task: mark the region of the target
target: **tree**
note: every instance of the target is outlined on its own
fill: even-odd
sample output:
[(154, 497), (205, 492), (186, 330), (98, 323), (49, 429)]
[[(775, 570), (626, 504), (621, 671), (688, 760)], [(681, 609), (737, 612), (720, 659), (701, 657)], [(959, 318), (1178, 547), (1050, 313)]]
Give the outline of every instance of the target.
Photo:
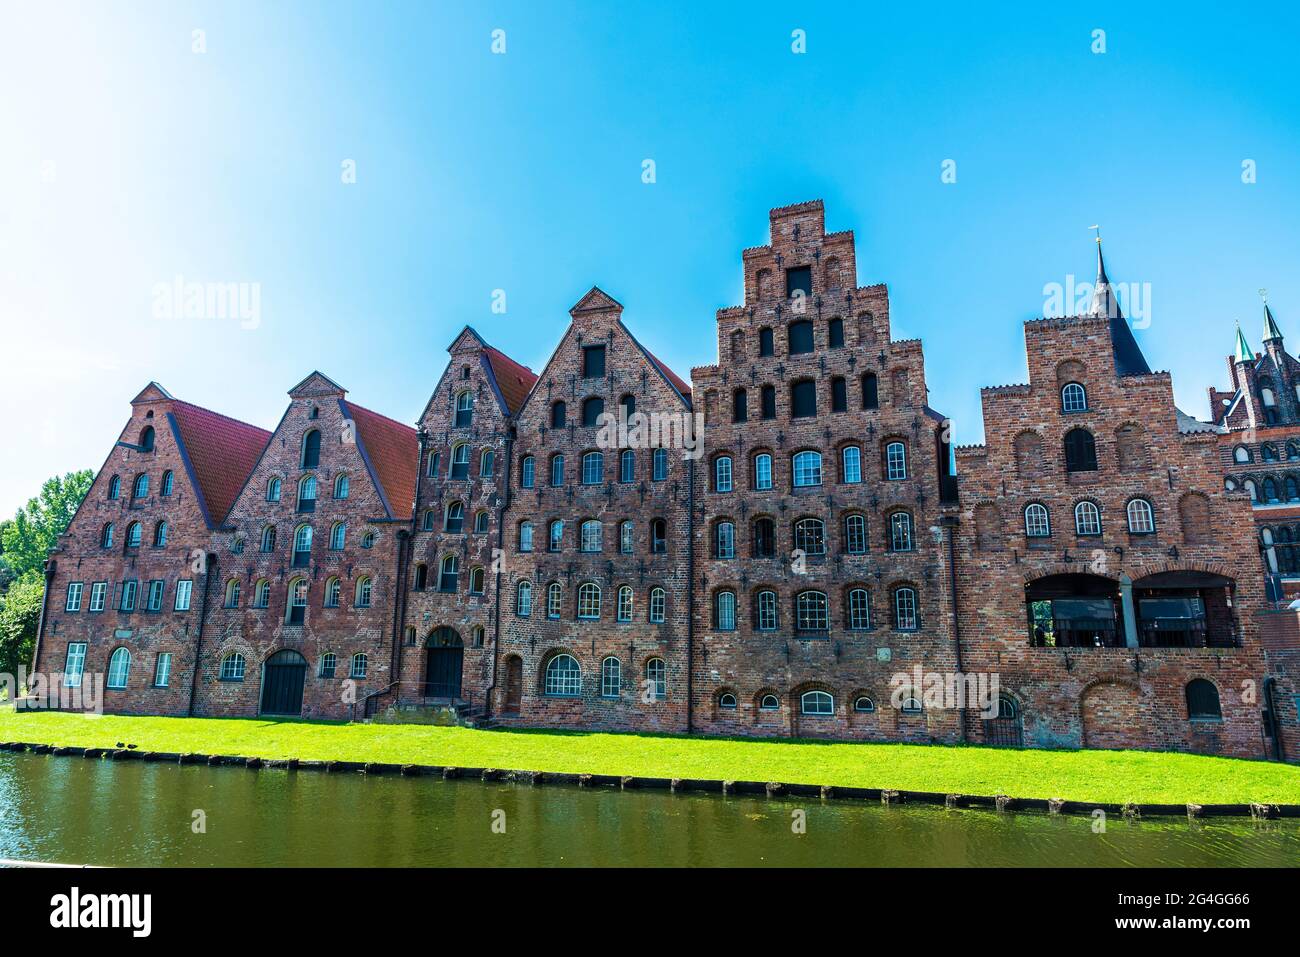
[(31, 572), (40, 572), (48, 552), (67, 528), (74, 514), (90, 488), (94, 477), (93, 471), (88, 469), (50, 478), (43, 484), (40, 494), (18, 510), (13, 520), (0, 525), (0, 558), (15, 578), (23, 579)]
[(16, 675), (20, 665), (30, 666), (38, 624), (44, 587), (44, 574), (38, 571), (30, 571), (11, 585), (0, 601), (0, 672)]

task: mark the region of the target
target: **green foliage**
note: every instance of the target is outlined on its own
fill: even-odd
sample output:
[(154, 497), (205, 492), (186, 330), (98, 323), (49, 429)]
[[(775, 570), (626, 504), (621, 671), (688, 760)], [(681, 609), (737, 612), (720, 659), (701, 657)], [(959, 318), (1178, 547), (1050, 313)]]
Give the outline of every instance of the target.
[(14, 581), (0, 600), (0, 672), (16, 675), (19, 664), (30, 666), (39, 618), (45, 577), (38, 571), (31, 571)]
[(94, 472), (88, 469), (46, 479), (39, 495), (20, 508), (13, 519), (0, 524), (0, 559), (14, 578), (22, 578), (30, 572), (40, 572), (48, 552), (67, 528), (79, 505), (89, 490), (94, 478)]

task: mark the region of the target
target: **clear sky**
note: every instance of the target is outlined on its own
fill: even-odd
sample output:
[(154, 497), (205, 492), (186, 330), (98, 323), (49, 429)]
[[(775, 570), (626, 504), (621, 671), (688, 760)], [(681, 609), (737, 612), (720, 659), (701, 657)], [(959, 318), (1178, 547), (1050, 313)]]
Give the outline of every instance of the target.
[[(539, 371), (580, 296), (595, 283), (623, 302), (631, 329), (679, 373), (715, 360), (714, 310), (741, 301), (740, 250), (767, 242), (768, 208), (822, 197), (829, 229), (856, 231), (859, 283), (889, 283), (895, 336), (924, 338), (931, 405), (953, 417), (960, 444), (981, 441), (979, 387), (1025, 380), (1021, 321), (1044, 313), (1044, 284), (1093, 278), (1092, 224), (1101, 224), (1111, 280), (1150, 285), (1150, 325), (1136, 333), (1152, 367), (1173, 371), (1180, 406), (1204, 419), (1208, 384), (1224, 385), (1235, 317), (1258, 344), (1263, 286), (1292, 351), (1300, 348), (1300, 83), (1295, 65), (1296, 5), (1085, 4), (675, 3), (4, 3), (0, 36), (0, 377), (7, 416), (0, 515), (9, 515), (53, 473), (101, 464), (139, 389), (155, 378), (178, 397), (272, 428), (293, 384), (318, 367), (363, 405), (413, 423), (445, 364), (445, 348), (463, 324)], [(243, 283), (260, 294), (259, 320), (157, 318), (156, 286), (182, 276), (186, 282)], [(657, 182), (642, 183), (642, 160), (654, 159)], [(505, 30), (506, 53), (492, 53), (493, 30)], [(506, 314), (491, 311), (495, 289), (506, 291)], [(792, 31), (805, 30), (806, 53), (792, 52)], [(1242, 183), (1243, 161), (1254, 160), (1257, 182)], [(1105, 30), (1105, 53), (1093, 53), (1093, 30)], [(940, 177), (947, 159), (956, 161), (956, 183)], [(356, 183), (342, 182), (346, 160), (355, 161)]]

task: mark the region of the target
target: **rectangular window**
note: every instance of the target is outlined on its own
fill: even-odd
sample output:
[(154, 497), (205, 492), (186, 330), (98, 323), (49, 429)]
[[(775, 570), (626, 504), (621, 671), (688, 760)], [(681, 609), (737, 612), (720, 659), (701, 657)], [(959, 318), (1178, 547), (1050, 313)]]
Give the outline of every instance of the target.
[(793, 297), (797, 291), (801, 291), (805, 296), (812, 296), (811, 266), (789, 268), (786, 273), (787, 298)]
[(527, 456), (523, 461), (521, 481), (521, 487), (530, 489), (534, 487), (534, 477), (535, 461), (532, 456)]
[(842, 450), (843, 482), (851, 484), (862, 482), (861, 469), (861, 461), (860, 450), (854, 446), (848, 446)]
[(168, 687), (171, 667), (171, 653), (160, 653), (157, 657), (154, 680), (154, 687), (163, 688)]
[(177, 582), (176, 595), (174, 607), (178, 611), (188, 611), (190, 608), (192, 588), (192, 580), (181, 580)]
[(834, 377), (831, 384), (832, 412), (843, 412), (847, 411), (847, 395), (846, 382), (843, 377)]
[(154, 580), (149, 583), (149, 588), (147, 600), (147, 609), (152, 612), (157, 612), (162, 609), (165, 586), (165, 582), (161, 580)]
[(81, 687), (87, 644), (83, 642), (74, 642), (67, 645), (67, 655), (65, 665), (63, 683), (65, 687)]
[(761, 592), (758, 597), (758, 630), (769, 631), (777, 629), (777, 595), (773, 592)]
[(747, 421), (747, 391), (742, 389), (736, 391), (733, 395), (733, 423), (743, 423)]
[(130, 580), (123, 583), (119, 608), (122, 611), (133, 611), (135, 608), (138, 589), (138, 582), (134, 580)]
[(755, 490), (767, 490), (772, 488), (772, 461), (770, 455), (760, 454), (755, 457)]
[(105, 609), (106, 591), (107, 586), (105, 582), (94, 582), (92, 586), (88, 611), (93, 612), (101, 612)]
[(796, 418), (801, 417), (812, 417), (817, 415), (816, 400), (816, 386), (813, 380), (804, 380), (791, 384), (791, 416)]
[(760, 330), (760, 342), (759, 353), (760, 357), (769, 357), (774, 355), (774, 339), (773, 330), (769, 327), (765, 327)]
[(715, 462), (715, 491), (722, 493), (732, 491), (732, 460), (728, 457), (720, 457)]
[(587, 346), (583, 348), (582, 374), (584, 378), (604, 377), (605, 373), (605, 346), (600, 344), (595, 346)]
[(634, 533), (634, 527), (631, 521), (622, 523), (620, 534), (620, 551), (625, 554), (631, 554), (633, 551), (634, 543), (633, 539)]
[(761, 417), (766, 420), (776, 419), (776, 404), (775, 387), (770, 385), (764, 385), (761, 390)]
[(562, 486), (564, 482), (564, 461), (562, 455), (554, 455), (551, 461), (551, 485), (554, 487)]
[(548, 587), (547, 610), (548, 618), (553, 619), (559, 619), (561, 615), (562, 589), (556, 586)]
[(619, 590), (617, 601), (617, 620), (621, 622), (630, 622), (632, 618), (633, 602), (633, 593), (631, 588), (625, 587)]
[(67, 595), (65, 605), (65, 611), (70, 612), (78, 612), (81, 608), (83, 587), (83, 583), (79, 582), (69, 582), (67, 590)]

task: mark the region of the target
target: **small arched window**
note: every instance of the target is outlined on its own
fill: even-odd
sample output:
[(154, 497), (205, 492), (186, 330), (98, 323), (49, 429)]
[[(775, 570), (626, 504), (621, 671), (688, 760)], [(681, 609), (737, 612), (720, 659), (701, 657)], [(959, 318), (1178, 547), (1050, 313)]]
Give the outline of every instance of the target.
[(804, 451), (795, 454), (792, 461), (793, 475), (793, 483), (795, 487), (807, 487), (818, 486), (822, 484), (822, 465), (820, 452), (814, 451)]
[(142, 451), (151, 452), (155, 449), (155, 429), (151, 426), (146, 426), (141, 433), (139, 442), (139, 446)]
[(166, 547), (168, 531), (168, 526), (166, 521), (159, 521), (156, 525), (153, 540), (153, 547), (158, 548)]
[(337, 657), (333, 652), (322, 654), (319, 665), (319, 676), (323, 678), (331, 678), (335, 677), (337, 666)]
[(1076, 529), (1076, 534), (1082, 536), (1093, 536), (1100, 535), (1102, 531), (1100, 512), (1096, 504), (1090, 501), (1082, 501), (1077, 504), (1074, 509)]
[(551, 456), (550, 465), (550, 483), (552, 487), (559, 487), (564, 485), (564, 458), (563, 454), (555, 454)]
[(461, 442), (452, 446), (451, 457), (450, 478), (454, 480), (462, 480), (468, 478), (469, 472), (469, 457), (470, 449), (467, 443)]
[(652, 481), (663, 481), (667, 479), (669, 469), (668, 454), (666, 449), (662, 448), (655, 448), (652, 454)]
[(111, 654), (106, 682), (107, 689), (125, 689), (128, 681), (131, 659), (129, 650), (124, 647), (119, 647)]
[(1037, 503), (1032, 503), (1025, 508), (1024, 515), (1025, 532), (1027, 537), (1034, 538), (1042, 538), (1049, 537), (1051, 533), (1049, 512), (1044, 505)]
[(327, 579), (324, 590), (323, 602), (323, 606), (327, 608), (336, 608), (340, 606), (341, 600), (341, 581), (336, 577), (331, 577)]
[(107, 497), (111, 500), (115, 500), (119, 498), (121, 493), (121, 481), (119, 475), (113, 475), (109, 482)]
[(1243, 464), (1251, 462), (1252, 458), (1250, 451), (1245, 445), (1239, 445), (1234, 448), (1233, 457), (1235, 462)]
[(865, 516), (855, 513), (844, 517), (844, 551), (849, 554), (865, 554), (868, 550), (867, 524)]
[(531, 454), (523, 457), (521, 464), (521, 473), (520, 480), (522, 488), (529, 489), (533, 488), (535, 481), (535, 458)]
[(141, 523), (137, 522), (133, 522), (128, 525), (127, 534), (126, 546), (130, 548), (135, 548), (140, 546), (142, 537)]
[(755, 490), (769, 490), (773, 487), (772, 456), (766, 453), (759, 453), (754, 456), (753, 484)]
[(901, 631), (912, 631), (918, 628), (917, 594), (913, 588), (904, 586), (894, 590), (894, 602), (895, 628)]
[(297, 509), (301, 512), (314, 511), (317, 497), (317, 485), (316, 478), (310, 474), (300, 480), (298, 487), (298, 494)]
[(299, 578), (291, 582), (289, 586), (286, 613), (286, 624), (293, 626), (299, 626), (305, 624), (305, 613), (307, 605), (309, 584), (307, 580)]
[(1151, 504), (1147, 500), (1138, 498), (1130, 501), (1127, 507), (1128, 527), (1131, 534), (1147, 534), (1154, 533), (1155, 529), (1153, 510)]
[(585, 620), (599, 620), (601, 608), (601, 589), (596, 583), (586, 582), (579, 586), (578, 595), (577, 618)]
[(1085, 388), (1077, 382), (1066, 383), (1061, 392), (1062, 413), (1074, 413), (1087, 411), (1087, 402)]
[(272, 477), (267, 484), (266, 499), (270, 502), (277, 502), (281, 500), (282, 490), (282, 483), (281, 479), (277, 477)]
[(480, 477), (486, 478), (490, 478), (494, 476), (495, 464), (495, 454), (493, 449), (486, 449), (481, 453), (480, 466)]
[(321, 436), (319, 430), (311, 429), (305, 433), (302, 442), (300, 461), (300, 467), (304, 469), (314, 469), (319, 467)]
[(854, 700), (854, 711), (858, 713), (874, 713), (876, 709), (873, 699), (868, 696), (860, 696)]
[(862, 482), (861, 461), (861, 450), (856, 446), (846, 446), (841, 451), (841, 481), (847, 484), (856, 484)]
[(549, 697), (578, 697), (581, 693), (581, 669), (576, 659), (567, 654), (558, 654), (547, 663), (544, 676), (543, 693)]
[(270, 582), (266, 579), (260, 579), (255, 586), (253, 605), (254, 608), (265, 608), (269, 607), (270, 590)]
[(357, 653), (352, 656), (351, 660), (350, 677), (354, 679), (365, 679), (368, 671), (368, 656), (364, 653)]
[(650, 590), (648, 605), (648, 622), (655, 624), (661, 624), (665, 621), (666, 607), (666, 593), (664, 589), (656, 586)]
[(775, 631), (778, 626), (778, 599), (775, 591), (765, 589), (758, 592), (755, 597), (755, 619), (757, 630), (762, 631)]
[(166, 470), (163, 474), (161, 484), (160, 495), (166, 497), (172, 494), (174, 487), (174, 473), (170, 470)]
[(729, 559), (735, 557), (735, 527), (733, 523), (728, 521), (722, 521), (715, 524), (714, 545), (714, 558)]
[(435, 478), (439, 476), (440, 453), (436, 451), (429, 451), (426, 461), (426, 476), (430, 478)]
[(296, 529), (294, 536), (292, 560), (294, 567), (306, 567), (309, 563), (313, 540), (313, 531), (311, 526), (303, 524)]
[(1277, 462), (1279, 459), (1278, 451), (1275, 445), (1270, 442), (1266, 442), (1261, 447), (1261, 459), (1265, 462)]
[(136, 476), (133, 485), (133, 498), (142, 498), (147, 497), (149, 489), (149, 478), (147, 473), (142, 473)]
[(602, 660), (601, 671), (601, 697), (611, 699), (620, 697), (621, 691), (621, 661), (617, 657), (609, 656)]
[(730, 456), (718, 456), (714, 461), (714, 491), (720, 493), (731, 492), (733, 487), (733, 479), (732, 460)]
[(619, 481), (622, 483), (631, 483), (635, 481), (635, 452), (629, 448), (620, 452), (620, 468)]
[(795, 522), (794, 529), (794, 547), (808, 555), (824, 555), (826, 550), (825, 541), (825, 529), (823, 521), (817, 518), (803, 518)]
[(519, 527), (519, 552), (529, 552), (533, 551), (533, 525), (531, 521), (522, 521)]
[(1189, 720), (1222, 720), (1222, 714), (1219, 694), (1215, 684), (1205, 679), (1195, 679), (1186, 685), (1186, 695), (1188, 711)]
[(887, 444), (885, 448), (885, 478), (892, 481), (903, 480), (907, 478), (907, 460), (906, 445), (900, 441), (894, 441)]
[(444, 523), (444, 531), (451, 533), (459, 533), (463, 531), (464, 509), (463, 503), (459, 501), (449, 502), (446, 509)]
[(815, 690), (802, 693), (800, 701), (801, 705), (801, 714), (808, 716), (832, 716), (834, 712), (834, 701), (832, 695), (824, 691)]
[(336, 522), (331, 528), (329, 543), (329, 549), (336, 551), (344, 549), (346, 538), (346, 525), (342, 522)]
[(236, 608), (239, 604), (240, 592), (241, 588), (239, 579), (235, 578), (231, 578), (227, 582), (225, 591), (224, 606), (228, 608)]
[(520, 617), (531, 617), (532, 595), (532, 583), (526, 580), (518, 582), (516, 594), (516, 615)]
[(714, 606), (713, 623), (715, 628), (722, 631), (730, 631), (736, 629), (736, 604), (735, 593), (727, 590), (717, 592), (714, 598)]
[(245, 673), (245, 659), (240, 653), (232, 653), (222, 658), (220, 673), (220, 681), (242, 681)]
[(349, 496), (350, 484), (348, 474), (339, 474), (334, 481), (333, 495), (335, 499), (347, 499)]
[(485, 533), (489, 531), (490, 518), (490, 514), (486, 509), (475, 513), (474, 524), (474, 533)]
[(666, 522), (662, 519), (656, 518), (651, 520), (650, 525), (650, 550), (651, 554), (666, 554)]
[(796, 630), (801, 631), (825, 631), (829, 629), (828, 601), (825, 593), (813, 590), (798, 593), (795, 600), (796, 614)]
[(588, 520), (582, 522), (580, 526), (580, 552), (598, 552), (602, 550), (603, 544), (603, 524), (597, 520)]
[(104, 525), (101, 531), (100, 545), (104, 548), (112, 547), (114, 538), (114, 523), (110, 522)]
[(582, 485), (597, 485), (603, 481), (603, 453), (596, 451), (592, 451), (582, 454)]
[(890, 551), (897, 552), (912, 551), (914, 546), (912, 516), (907, 511), (897, 511), (890, 514), (889, 519), (889, 543)]
[(547, 617), (550, 619), (557, 619), (561, 618), (562, 604), (563, 586), (557, 582), (552, 582), (547, 589)]
[(778, 697), (774, 694), (766, 694), (760, 699), (759, 708), (760, 711), (778, 711), (780, 708), (780, 703)]
[(869, 596), (867, 590), (862, 588), (854, 588), (847, 593), (846, 610), (848, 627), (853, 630), (870, 630)]
[(720, 695), (718, 700), (719, 708), (725, 710), (736, 710), (737, 706), (737, 700), (735, 695), (729, 692), (725, 692)]
[(662, 701), (666, 699), (666, 666), (664, 660), (658, 657), (649, 659), (646, 663), (645, 672), (646, 690), (652, 693), (654, 700)]
[(444, 593), (454, 593), (458, 591), (458, 582), (459, 560), (456, 555), (445, 555), (440, 564), (438, 590)]
[(473, 408), (473, 393), (469, 390), (464, 390), (457, 394), (455, 400), (455, 406), (454, 427), (459, 428), (467, 427), (471, 424)]
[(1064, 440), (1064, 446), (1066, 465), (1066, 471), (1071, 472), (1096, 471), (1098, 467), (1096, 453), (1094, 436), (1087, 429), (1075, 428), (1066, 433)]
[(634, 592), (631, 586), (624, 585), (619, 588), (617, 593), (616, 618), (618, 622), (631, 622), (633, 613)]
[(267, 525), (262, 532), (260, 546), (260, 552), (267, 553), (274, 551), (276, 544), (276, 529), (274, 525)]

